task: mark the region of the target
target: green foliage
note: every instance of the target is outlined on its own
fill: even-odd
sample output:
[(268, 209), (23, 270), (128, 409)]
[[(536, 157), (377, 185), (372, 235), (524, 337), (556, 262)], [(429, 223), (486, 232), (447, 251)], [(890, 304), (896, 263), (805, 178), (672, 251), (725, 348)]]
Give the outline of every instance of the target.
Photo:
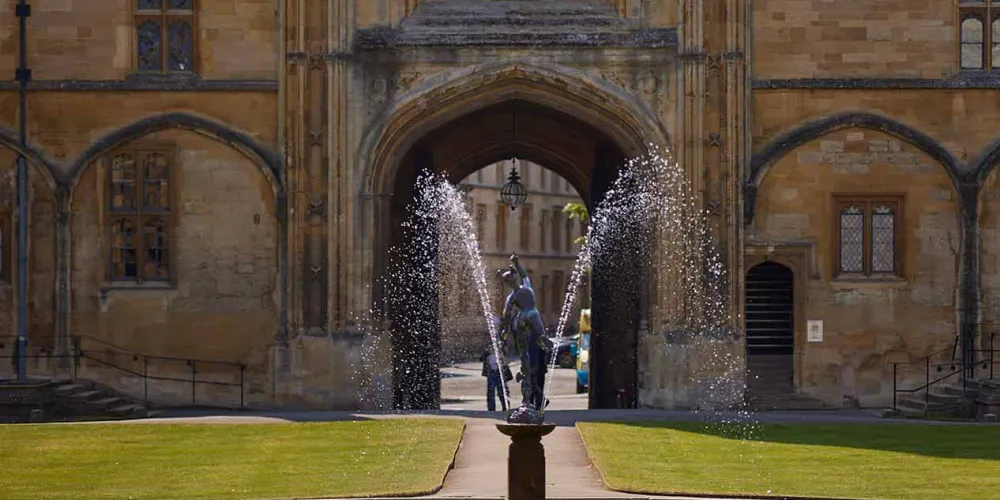
[[(579, 220), (585, 223), (589, 222), (589, 213), (587, 208), (583, 203), (575, 202), (570, 202), (565, 205), (562, 212), (567, 215), (570, 220)], [(585, 236), (580, 236), (574, 240), (574, 243), (581, 246), (586, 240)]]

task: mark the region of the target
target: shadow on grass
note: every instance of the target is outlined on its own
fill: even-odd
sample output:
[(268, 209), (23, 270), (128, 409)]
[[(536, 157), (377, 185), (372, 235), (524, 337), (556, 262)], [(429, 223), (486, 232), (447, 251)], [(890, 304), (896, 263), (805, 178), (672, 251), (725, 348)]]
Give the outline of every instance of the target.
[(757, 442), (864, 449), (922, 455), (941, 458), (992, 460), (1000, 460), (1000, 426), (966, 426), (896, 425), (884, 423), (856, 424), (748, 424), (700, 422), (622, 422), (615, 425), (648, 429), (670, 429), (736, 440), (749, 440)]

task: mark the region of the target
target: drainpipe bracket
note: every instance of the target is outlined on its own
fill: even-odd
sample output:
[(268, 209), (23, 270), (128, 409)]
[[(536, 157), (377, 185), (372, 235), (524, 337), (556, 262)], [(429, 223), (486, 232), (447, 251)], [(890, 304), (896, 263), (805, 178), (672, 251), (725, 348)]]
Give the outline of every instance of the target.
[(32, 73), (31, 69), (27, 68), (17, 68), (15, 74), (15, 81), (26, 83), (32, 81)]
[(16, 17), (23, 18), (27, 18), (31, 16), (31, 6), (28, 4), (19, 4), (15, 6), (15, 13)]

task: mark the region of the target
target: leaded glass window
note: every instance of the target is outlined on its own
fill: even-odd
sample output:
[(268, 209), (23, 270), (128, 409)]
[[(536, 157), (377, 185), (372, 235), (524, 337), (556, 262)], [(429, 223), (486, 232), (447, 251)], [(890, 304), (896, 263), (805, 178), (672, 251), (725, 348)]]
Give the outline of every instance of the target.
[(10, 265), (12, 253), (10, 249), (13, 247), (13, 239), (11, 238), (10, 227), (11, 214), (0, 210), (0, 282), (9, 284), (11, 282)]
[(144, 226), (143, 233), (143, 248), (145, 253), (143, 261), (143, 271), (142, 278), (146, 280), (165, 280), (168, 278), (167, 269), (167, 235), (166, 222), (161, 218), (155, 218), (147, 221)]
[(108, 205), (110, 226), (110, 278), (115, 281), (165, 281), (169, 279), (169, 219), (171, 207), (170, 182), (171, 155), (165, 151), (136, 150), (114, 154), (111, 158), (109, 172), (109, 194)]
[(984, 60), (984, 39), (983, 20), (977, 17), (970, 17), (963, 20), (961, 24), (961, 69), (982, 69)]
[(116, 212), (121, 211), (132, 211), (138, 206), (136, 202), (136, 181), (137, 175), (135, 162), (131, 154), (121, 154), (115, 156), (112, 161), (111, 170), (111, 210)]
[(892, 206), (883, 204), (874, 206), (871, 216), (871, 233), (872, 245), (871, 256), (873, 273), (890, 273), (895, 272), (896, 257), (895, 252), (895, 221), (896, 215)]
[(837, 252), (837, 270), (840, 275), (876, 276), (899, 275), (899, 226), (898, 221), (900, 200), (895, 198), (879, 197), (866, 198), (838, 199)]
[(1000, 9), (997, 9), (993, 16), (991, 33), (990, 35), (992, 48), (991, 57), (991, 69), (1000, 69)]
[(117, 280), (135, 280), (138, 276), (135, 229), (133, 219), (117, 219), (112, 224), (111, 236), (112, 252), (112, 279)]
[(146, 20), (139, 24), (136, 37), (137, 49), (137, 67), (140, 72), (160, 72), (162, 68), (162, 42), (161, 29), (159, 23), (153, 20)]
[(840, 211), (840, 272), (845, 273), (858, 273), (863, 272), (864, 254), (864, 214), (861, 208), (857, 206), (849, 206)]
[(987, 71), (1000, 69), (1000, 0), (961, 0), (960, 5), (960, 69), (968, 71)]
[(190, 74), (195, 72), (196, 58), (195, 0), (137, 0), (135, 17), (136, 35), (136, 69), (138, 73), (166, 75)]

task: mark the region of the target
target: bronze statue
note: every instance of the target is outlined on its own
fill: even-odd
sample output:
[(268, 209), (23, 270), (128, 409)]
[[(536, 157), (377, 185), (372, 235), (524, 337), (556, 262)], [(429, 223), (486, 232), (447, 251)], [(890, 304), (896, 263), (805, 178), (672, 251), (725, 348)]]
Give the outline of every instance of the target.
[(501, 274), (502, 281), (513, 289), (507, 298), (504, 308), (499, 338), (506, 340), (506, 333), (512, 333), (521, 362), (520, 378), (522, 391), (522, 400), (520, 408), (514, 410), (508, 418), (509, 423), (542, 423), (541, 412), (544, 408), (540, 407), (541, 395), (543, 388), (539, 374), (544, 363), (544, 351), (545, 333), (541, 317), (536, 307), (536, 297), (529, 278), (516, 255), (511, 255), (512, 266)]

